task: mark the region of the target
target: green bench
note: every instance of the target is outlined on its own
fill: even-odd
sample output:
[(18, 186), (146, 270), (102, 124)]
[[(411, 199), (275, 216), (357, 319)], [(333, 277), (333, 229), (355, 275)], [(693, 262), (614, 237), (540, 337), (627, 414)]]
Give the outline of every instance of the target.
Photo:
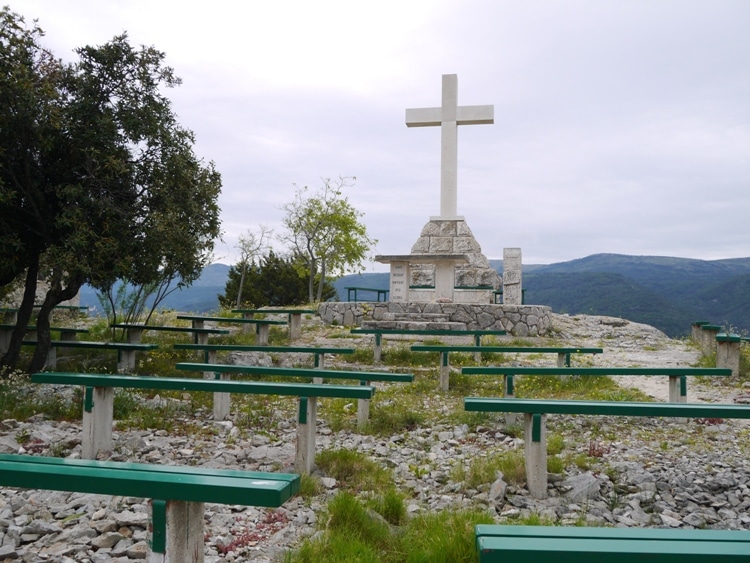
[(267, 345), (269, 336), (269, 327), (273, 325), (286, 325), (286, 321), (262, 319), (223, 317), (216, 317), (192, 315), (177, 315), (176, 318), (182, 320), (190, 320), (193, 328), (204, 328), (204, 323), (208, 322), (232, 324), (238, 324), (243, 325), (243, 332), (247, 327), (255, 325), (256, 329), (256, 343), (260, 345)]
[[(503, 289), (499, 289), (492, 292), (493, 294), (493, 304), (500, 304), (504, 303), (503, 296)], [(521, 304), (526, 304), (526, 299), (525, 297), (526, 293), (526, 289), (522, 289)]]
[(358, 292), (363, 292), (376, 293), (376, 302), (381, 302), (381, 296), (383, 302), (387, 302), (389, 290), (387, 289), (374, 288), (362, 287), (357, 287), (352, 286), (348, 287), (344, 287), (347, 291), (347, 302), (358, 302)]
[[(313, 383), (322, 383), (322, 379), (351, 380), (358, 380), (360, 385), (367, 386), (373, 381), (382, 382), (413, 382), (413, 374), (405, 374), (386, 372), (370, 372), (315, 369), (236, 365), (195, 363), (184, 362), (175, 364), (177, 370), (204, 371), (204, 378), (208, 372), (215, 373), (217, 378), (228, 380), (230, 373), (241, 373), (251, 375), (264, 375), (280, 377), (294, 377), (313, 378)], [(219, 420), (225, 418), (229, 410), (229, 396), (214, 396), (214, 417)], [(368, 423), (370, 402), (370, 398), (359, 398), (358, 403), (358, 426), (363, 427)]]
[(54, 458), (7, 454), (0, 454), (0, 486), (128, 497), (150, 498), (150, 561), (169, 561), (176, 562), (203, 561), (204, 545), (204, 503), (209, 503), (266, 507), (278, 507), (299, 491), (300, 479), (298, 475), (176, 466)]
[[(50, 347), (46, 360), (45, 367), (52, 370), (56, 369), (57, 359), (57, 348), (74, 348), (90, 350), (114, 350), (118, 352), (117, 363), (117, 371), (120, 373), (131, 373), (135, 370), (136, 362), (136, 352), (145, 352), (159, 348), (157, 344), (130, 343), (118, 342), (85, 341), (67, 340), (51, 340)], [(22, 345), (29, 346), (38, 346), (37, 341), (28, 341), (24, 340)]]
[(286, 314), (288, 317), (289, 335), (290, 341), (297, 340), (301, 335), (301, 320), (303, 314), (314, 314), (318, 312), (314, 309), (285, 309), (264, 308), (260, 309), (235, 309), (231, 312), (238, 313), (242, 314), (243, 318), (253, 319), (255, 314)]
[(503, 353), (556, 353), (558, 366), (570, 366), (571, 354), (596, 354), (603, 353), (603, 349), (597, 348), (553, 347), (525, 347), (503, 346), (485, 346), (479, 347), (473, 346), (413, 345), (410, 350), (417, 352), (438, 352), (440, 356), (439, 362), (440, 368), (440, 379), (441, 389), (445, 391), (449, 390), (449, 378), (450, 368), (448, 356), (450, 352), (473, 352), (477, 362), (482, 352)]
[(464, 399), (465, 411), (508, 413), (522, 413), (524, 417), (524, 434), (527, 486), (532, 498), (545, 498), (547, 494), (546, 436), (545, 418), (547, 414), (668, 417), (709, 419), (734, 418), (750, 419), (750, 408), (744, 405), (705, 403), (663, 403), (595, 401), (545, 400), (503, 398), (469, 397)]
[(468, 336), (473, 337), (475, 346), (481, 346), (481, 339), (485, 336), (502, 336), (507, 334), (505, 330), (461, 330), (439, 329), (398, 329), (396, 328), (388, 329), (353, 328), (349, 331), (354, 334), (370, 334), (374, 335), (374, 360), (378, 363), (381, 359), (383, 337), (391, 335), (437, 336), (461, 337)]
[(664, 563), (729, 563), (750, 561), (750, 532), (743, 530), (671, 529), (655, 528), (574, 527), (493, 525), (476, 525), (475, 532), (480, 563), (537, 563), (550, 561), (556, 563), (583, 563), (590, 562), (625, 563), (643, 562)]
[(275, 383), (145, 376), (52, 372), (32, 373), (31, 382), (64, 385), (80, 385), (84, 387), (82, 458), (95, 459), (100, 451), (110, 451), (112, 447), (113, 402), (115, 388), (160, 390), (195, 391), (265, 395), (295, 396), (299, 398), (295, 465), (298, 471), (309, 473), (313, 468), (315, 451), (315, 433), (318, 397), (357, 399), (371, 399), (375, 391), (375, 387), (300, 383)]
[(687, 402), (687, 376), (707, 377), (722, 376), (727, 377), (732, 375), (731, 369), (725, 368), (704, 368), (682, 367), (656, 368), (630, 367), (624, 368), (602, 367), (568, 367), (564, 368), (542, 367), (484, 366), (462, 368), (462, 374), (469, 375), (504, 375), (504, 397), (514, 397), (514, 389), (513, 376), (518, 375), (559, 376), (567, 377), (574, 376), (665, 376), (669, 378), (668, 388), (670, 402)]
[[(49, 328), (51, 333), (59, 333), (60, 337), (59, 340), (71, 341), (76, 339), (76, 335), (88, 333), (88, 329), (71, 327), (53, 327)], [(0, 324), (0, 356), (6, 353), (9, 347), (13, 332), (16, 328), (16, 324)], [(27, 329), (26, 336), (33, 335), (36, 333), (36, 326), (28, 324)]]
[(330, 354), (334, 355), (341, 354), (353, 354), (356, 350), (352, 348), (314, 347), (288, 346), (233, 345), (235, 344), (174, 344), (173, 347), (178, 350), (195, 350), (204, 352), (204, 359), (205, 363), (216, 363), (217, 352), (255, 352), (278, 353), (293, 353), (312, 354), (314, 357), (314, 367), (322, 369), (324, 366), (324, 358), (326, 354)]
[(143, 333), (147, 331), (157, 331), (183, 333), (189, 333), (193, 335), (194, 342), (197, 344), (208, 344), (208, 335), (226, 335), (230, 333), (229, 329), (209, 328), (179, 327), (173, 326), (156, 326), (133, 323), (115, 323), (110, 325), (110, 328), (125, 330), (127, 341), (131, 343), (140, 343)]

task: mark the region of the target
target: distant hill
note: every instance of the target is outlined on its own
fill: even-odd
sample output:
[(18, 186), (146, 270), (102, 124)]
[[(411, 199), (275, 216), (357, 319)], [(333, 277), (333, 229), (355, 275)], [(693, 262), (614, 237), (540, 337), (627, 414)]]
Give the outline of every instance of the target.
[[(579, 259), (547, 265), (523, 265), (523, 282), (528, 303), (548, 305), (558, 313), (603, 315), (620, 317), (654, 326), (673, 337), (688, 334), (691, 323), (697, 320), (706, 320), (743, 333), (750, 333), (750, 258), (709, 261), (670, 257), (598, 254)], [(186, 312), (207, 313), (218, 309), (218, 295), (224, 291), (229, 269), (225, 264), (214, 264), (205, 268), (200, 278), (191, 287), (172, 294), (165, 300), (164, 307)], [(341, 301), (347, 298), (346, 285), (387, 289), (389, 285), (389, 273), (366, 273), (345, 276), (333, 282)], [(90, 287), (81, 290), (81, 304), (98, 308), (98, 301)], [(491, 265), (502, 274), (502, 260), (491, 260)]]

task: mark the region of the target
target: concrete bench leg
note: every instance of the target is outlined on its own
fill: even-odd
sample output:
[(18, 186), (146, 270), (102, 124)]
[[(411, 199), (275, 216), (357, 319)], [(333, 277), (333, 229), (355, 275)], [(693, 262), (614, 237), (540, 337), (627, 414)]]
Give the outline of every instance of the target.
[(721, 341), (716, 343), (717, 351), (716, 349), (717, 357), (716, 366), (722, 368), (727, 368), (732, 370), (732, 377), (739, 377), (740, 357), (740, 341)]
[(268, 345), (269, 341), (269, 325), (263, 324), (258, 324), (257, 327), (257, 331), (256, 335), (257, 341), (257, 345)]
[(136, 361), (135, 363), (135, 354), (136, 354), (134, 350), (118, 350), (118, 358), (117, 369), (118, 373), (133, 373), (135, 370)]
[(314, 467), (316, 432), (317, 397), (300, 397), (299, 402), (295, 467), (297, 472), (310, 474)]
[[(506, 398), (514, 398), (514, 375), (508, 374), (503, 376), (503, 396)], [(506, 426), (517, 426), (520, 422), (520, 417), (519, 413), (506, 413), (505, 418)]]
[(56, 368), (57, 354), (57, 350), (55, 346), (51, 346), (48, 351), (47, 356), (45, 362), (45, 368), (49, 370), (55, 370)]
[(381, 363), (382, 351), (382, 338), (380, 334), (375, 334), (374, 353), (374, 363)]
[(301, 336), (301, 314), (290, 314), (288, 319), (289, 325), (289, 335), (290, 341), (298, 340)]
[(196, 502), (152, 500), (152, 550), (149, 554), (148, 563), (202, 563), (204, 559), (204, 503)]
[[(683, 403), (687, 403), (687, 377), (683, 375), (684, 376), (669, 376), (669, 402)], [(678, 417), (673, 419), (675, 422), (682, 423), (687, 423), (688, 418)]]
[(111, 451), (113, 447), (113, 440), (112, 435), (114, 388), (110, 387), (85, 387), (84, 392), (82, 455), (82, 459), (96, 459), (99, 452)]
[(531, 496), (537, 499), (547, 498), (546, 435), (546, 415), (525, 413), (524, 434), (527, 487)]
[[(370, 401), (369, 399), (358, 399), (358, 428), (361, 430), (365, 428), (369, 421)], [(361, 385), (370, 385), (370, 381), (361, 381)]]
[[(224, 392), (215, 392), (213, 399), (213, 408), (214, 420), (219, 421), (227, 419), (229, 415), (231, 406), (231, 394)], [(216, 374), (220, 380), (230, 380), (230, 373), (222, 373), (220, 374)]]
[(443, 392), (447, 392), (449, 389), (449, 385), (450, 367), (448, 359), (448, 352), (440, 352), (440, 387)]

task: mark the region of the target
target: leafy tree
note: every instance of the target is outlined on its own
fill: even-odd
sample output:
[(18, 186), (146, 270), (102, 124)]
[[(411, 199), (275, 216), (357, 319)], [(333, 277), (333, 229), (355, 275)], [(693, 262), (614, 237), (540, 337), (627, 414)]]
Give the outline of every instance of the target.
[(24, 293), (18, 316), (18, 324), (2, 364), (14, 366), (33, 306), (39, 277), (47, 281), (48, 287), (36, 320), (39, 341), (30, 370), (41, 368), (49, 346), (49, 315), (54, 306), (75, 296), (85, 282), (104, 292), (119, 280), (136, 285), (191, 284), (210, 259), (214, 241), (220, 235), (217, 199), (222, 182), (212, 163), (205, 164), (193, 154), (194, 134), (180, 126), (162, 89), (180, 84), (170, 68), (163, 65), (164, 54), (151, 47), (132, 48), (124, 34), (101, 46), (77, 49), (78, 62), (66, 65), (39, 44), (43, 32), (37, 25), (27, 28), (22, 17), (5, 8), (0, 13), (0, 166), (0, 261), (3, 265), (0, 286), (24, 276)]
[[(308, 302), (307, 286), (308, 275), (305, 266), (299, 264), (299, 260), (292, 257), (282, 257), (269, 250), (268, 254), (259, 259), (259, 264), (253, 261), (249, 264), (238, 263), (230, 268), (224, 294), (218, 296), (220, 306), (228, 308), (236, 305), (241, 283), (243, 298), (239, 306), (250, 308), (257, 308), (265, 306), (279, 306), (300, 305)], [(325, 282), (322, 296), (326, 299), (336, 296), (336, 291), (330, 282)]]
[(324, 284), (329, 276), (337, 277), (344, 274), (348, 269), (361, 270), (366, 255), (377, 242), (368, 236), (365, 225), (359, 221), (364, 214), (356, 210), (342, 194), (343, 189), (354, 185), (355, 178), (340, 177), (334, 185), (329, 178), (324, 180), (322, 188), (311, 195), (307, 186), (296, 191), (294, 200), (282, 207), (285, 214), (283, 221), (286, 232), (281, 239), (291, 244), (296, 252), (304, 258), (308, 271), (308, 298), (310, 302), (322, 301)]

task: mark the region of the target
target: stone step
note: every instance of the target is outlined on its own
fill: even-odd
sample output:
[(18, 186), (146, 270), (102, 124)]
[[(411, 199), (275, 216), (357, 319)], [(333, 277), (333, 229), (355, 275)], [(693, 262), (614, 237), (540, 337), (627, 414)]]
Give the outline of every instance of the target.
[(466, 324), (461, 322), (453, 322), (447, 321), (443, 322), (429, 321), (384, 320), (378, 321), (371, 320), (362, 322), (362, 328), (370, 329), (423, 330), (439, 330), (466, 331)]
[(382, 319), (384, 321), (396, 321), (419, 322), (450, 322), (450, 315), (443, 313), (384, 313)]

